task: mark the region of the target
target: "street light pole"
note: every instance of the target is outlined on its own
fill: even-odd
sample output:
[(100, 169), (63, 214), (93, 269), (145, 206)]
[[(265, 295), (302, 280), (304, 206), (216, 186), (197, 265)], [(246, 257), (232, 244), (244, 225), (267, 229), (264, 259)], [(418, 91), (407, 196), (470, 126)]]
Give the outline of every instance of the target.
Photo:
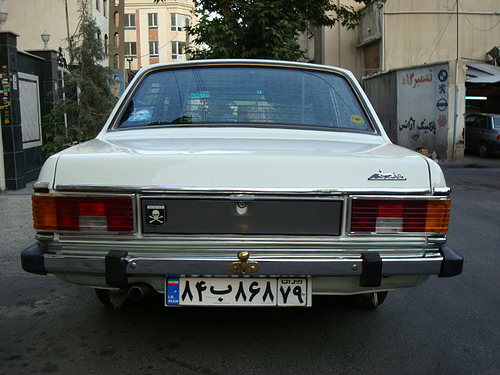
[(41, 38), (44, 43), (44, 50), (48, 49), (48, 42), (50, 41), (50, 37), (51, 35), (46, 31), (45, 31), (41, 34)]
[(9, 13), (6, 12), (3, 7), (3, 0), (0, 0), (0, 31), (4, 30), (3, 29), (3, 26), (7, 19)]

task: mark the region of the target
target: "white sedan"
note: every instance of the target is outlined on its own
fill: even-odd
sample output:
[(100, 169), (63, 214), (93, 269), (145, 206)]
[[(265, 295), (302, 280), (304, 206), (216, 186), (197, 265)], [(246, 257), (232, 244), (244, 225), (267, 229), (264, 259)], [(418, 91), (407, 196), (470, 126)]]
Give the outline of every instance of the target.
[(23, 268), (30, 273), (52, 274), (68, 282), (95, 288), (100, 301), (118, 308), (126, 299), (139, 300), (148, 292), (163, 293), (165, 306), (201, 305), (224, 306), (311, 306), (313, 295), (352, 295), (359, 305), (374, 307), (381, 304), (390, 290), (418, 285), (433, 275), (448, 277), (462, 273), (463, 257), (445, 246), (450, 212), (450, 190), (438, 165), (424, 156), (392, 144), (362, 90), (350, 72), (332, 67), (301, 63), (245, 60), (205, 60), (146, 67), (131, 82), (98, 137), (48, 158), (34, 187), (33, 211), (38, 243), (22, 253)]

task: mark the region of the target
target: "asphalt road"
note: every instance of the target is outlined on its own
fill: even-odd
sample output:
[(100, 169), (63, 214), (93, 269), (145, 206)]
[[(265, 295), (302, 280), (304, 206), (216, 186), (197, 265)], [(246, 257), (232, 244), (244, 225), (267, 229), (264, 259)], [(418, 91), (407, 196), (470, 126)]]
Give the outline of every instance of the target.
[(391, 292), (384, 304), (375, 310), (357, 310), (347, 305), (343, 299), (315, 298), (312, 308), (271, 309), (249, 308), (232, 309), (198, 308), (164, 309), (159, 300), (151, 300), (118, 312), (106, 309), (99, 303), (92, 290), (64, 283), (52, 277), (27, 274), (20, 269), (19, 253), (34, 242), (34, 232), (31, 228), (29, 189), (0, 194), (0, 374), (205, 374), (209, 375), (228, 374), (500, 374), (500, 262), (500, 158), (488, 159), (469, 158), (462, 162), (442, 164), (448, 183), (453, 189), (452, 217), (448, 245), (465, 256), (464, 273), (458, 277), (446, 279), (432, 278), (418, 287)]

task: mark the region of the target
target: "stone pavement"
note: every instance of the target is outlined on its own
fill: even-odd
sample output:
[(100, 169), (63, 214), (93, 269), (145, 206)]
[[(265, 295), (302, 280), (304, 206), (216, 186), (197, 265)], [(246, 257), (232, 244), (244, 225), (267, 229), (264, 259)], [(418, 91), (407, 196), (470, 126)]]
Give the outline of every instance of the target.
[(469, 168), (496, 168), (500, 167), (500, 154), (493, 155), (486, 158), (482, 158), (474, 154), (466, 153), (465, 157), (462, 159), (447, 161), (438, 161), (439, 165), (443, 167)]
[(0, 278), (8, 274), (13, 273), (19, 274), (21, 270), (20, 254), (22, 250), (34, 244), (36, 240), (32, 222), (31, 201), (32, 185), (30, 182), (29, 187), (16, 191), (6, 191), (0, 192), (0, 253), (2, 257), (2, 266), (0, 269)]

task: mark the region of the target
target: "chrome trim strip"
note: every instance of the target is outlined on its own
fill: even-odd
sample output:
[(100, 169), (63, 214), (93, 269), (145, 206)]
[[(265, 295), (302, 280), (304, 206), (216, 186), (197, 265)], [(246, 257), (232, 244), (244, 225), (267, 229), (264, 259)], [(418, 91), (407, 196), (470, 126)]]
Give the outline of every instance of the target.
[(447, 241), (447, 236), (445, 235), (441, 235), (438, 237), (429, 237), (428, 239), (428, 243), (430, 244), (434, 244), (441, 245), (446, 243)]
[(33, 184), (33, 188), (35, 192), (48, 192), (49, 190), (49, 183), (47, 182), (42, 182), (38, 181)]
[[(254, 276), (280, 276), (284, 275), (303, 276), (360, 276), (362, 271), (362, 262), (361, 257), (354, 257), (334, 258), (329, 257), (315, 258), (252, 258), (260, 265), (259, 272)], [(143, 257), (127, 257), (126, 271), (128, 275), (156, 276), (163, 276), (169, 274), (232, 276), (228, 266), (237, 258), (189, 258), (177, 257), (165, 258)], [(82, 274), (105, 275), (105, 256), (85, 256), (44, 254), (44, 262), (47, 272), (57, 274)], [(405, 275), (436, 275), (440, 273), (443, 257), (437, 253), (430, 253), (426, 257), (416, 258), (382, 258), (382, 276)]]
[(339, 187), (323, 188), (291, 187), (286, 188), (256, 187), (236, 187), (232, 188), (224, 187), (192, 187), (160, 186), (120, 185), (121, 186), (105, 185), (81, 185), (59, 184), (55, 186), (55, 190), (65, 192), (97, 192), (130, 193), (156, 193), (163, 194), (168, 193), (199, 194), (266, 194), (270, 193), (289, 194), (302, 194), (307, 195), (311, 194), (322, 195), (361, 194), (385, 194), (416, 195), (430, 194), (430, 188), (411, 188), (407, 187), (403, 188), (364, 188), (360, 187), (348, 188)]
[(95, 238), (90, 241), (84, 237), (70, 234), (60, 234), (57, 242), (47, 243), (50, 253), (73, 255), (89, 254), (98, 255), (105, 255), (109, 250), (117, 249), (126, 251), (137, 256), (144, 254), (155, 254), (173, 256), (206, 256), (207, 253), (225, 256), (233, 255), (242, 250), (251, 251), (255, 256), (258, 252), (260, 257), (267, 256), (284, 256), (309, 258), (313, 256), (343, 257), (350, 257), (368, 249), (379, 252), (383, 258), (390, 256), (397, 258), (417, 257), (422, 256), (427, 252), (436, 250), (436, 246), (429, 246), (426, 237), (405, 237), (403, 242), (399, 236), (389, 237), (385, 236), (372, 237), (352, 236), (347, 238), (310, 236), (306, 237), (290, 236), (276, 236), (272, 237), (254, 236), (239, 237), (231, 236), (201, 236), (159, 235), (144, 236), (135, 240), (122, 236), (112, 236)]
[(434, 187), (433, 190), (433, 195), (442, 196), (449, 196), (451, 193), (451, 188), (449, 187)]
[(105, 271), (105, 256), (86, 256), (70, 255), (44, 254), (44, 264), (47, 272), (56, 274), (60, 273), (65, 274), (91, 274), (104, 275)]
[(226, 200), (234, 202), (249, 202), (257, 200), (261, 201), (272, 200), (274, 201), (279, 200), (295, 201), (293, 200), (310, 201), (344, 201), (343, 197), (339, 195), (309, 195), (311, 194), (303, 195), (282, 195), (264, 194), (255, 196), (254, 194), (216, 194), (218, 195), (210, 194), (211, 195), (203, 194), (193, 194), (165, 193), (159, 194), (140, 194), (138, 198), (150, 200), (175, 199), (179, 199), (194, 200), (198, 199), (209, 200)]

